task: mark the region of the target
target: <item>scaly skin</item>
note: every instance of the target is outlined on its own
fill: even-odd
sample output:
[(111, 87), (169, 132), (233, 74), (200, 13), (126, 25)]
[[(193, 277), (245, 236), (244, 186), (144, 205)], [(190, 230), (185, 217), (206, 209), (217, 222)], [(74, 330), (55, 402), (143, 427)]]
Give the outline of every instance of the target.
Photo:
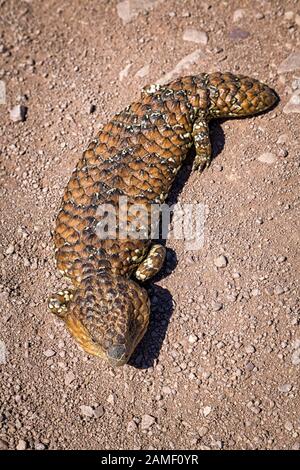
[[(159, 271), (164, 261), (165, 249), (160, 245), (152, 245), (148, 237), (147, 220), (140, 227), (146, 230), (144, 239), (119, 238), (109, 231), (105, 240), (96, 234), (96, 225), (105, 219), (107, 213), (99, 212), (103, 204), (111, 204), (118, 210), (120, 196), (127, 196), (128, 209), (134, 204), (143, 204), (149, 214), (152, 203), (163, 203), (190, 147), (194, 144), (196, 152), (194, 167), (203, 170), (210, 162), (211, 150), (208, 125), (210, 120), (216, 118), (249, 116), (266, 110), (276, 104), (277, 96), (270, 88), (256, 80), (227, 73), (213, 73), (180, 78), (164, 86), (152, 85), (144, 88), (139, 101), (132, 104), (116, 115), (104, 127), (90, 144), (77, 165), (66, 188), (56, 223), (54, 238), (58, 269), (71, 280), (74, 289), (53, 295), (50, 299), (49, 308), (64, 320), (68, 328), (80, 345), (89, 353), (106, 358), (111, 365), (125, 364), (146, 331), (149, 320), (149, 302), (146, 290), (130, 278), (134, 276), (141, 282)], [(124, 214), (119, 216), (117, 211), (117, 227), (124, 223)], [(129, 222), (134, 221), (134, 213), (128, 216)]]

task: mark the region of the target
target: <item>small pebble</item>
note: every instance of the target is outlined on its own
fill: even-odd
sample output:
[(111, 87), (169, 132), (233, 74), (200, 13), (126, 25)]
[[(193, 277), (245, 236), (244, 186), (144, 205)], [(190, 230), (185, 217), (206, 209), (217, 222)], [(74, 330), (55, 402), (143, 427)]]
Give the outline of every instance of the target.
[(14, 122), (21, 122), (25, 121), (27, 113), (27, 107), (26, 107), (22, 105), (18, 105), (16, 106), (10, 110), (10, 119)]
[(115, 398), (113, 394), (111, 394), (107, 397), (107, 401), (110, 405), (114, 405), (115, 401)]
[(0, 440), (0, 450), (7, 450), (9, 448), (8, 445), (8, 444), (5, 440), (1, 439)]
[(294, 16), (294, 12), (292, 11), (287, 11), (286, 13), (285, 11), (284, 18), (287, 20), (292, 20)]
[(291, 361), (293, 365), (299, 365), (300, 363), (300, 348), (298, 349), (297, 349), (293, 352)]
[(11, 255), (15, 252), (15, 248), (14, 244), (10, 244), (6, 250), (6, 255)]
[(293, 429), (293, 424), (289, 421), (285, 423), (284, 426), (287, 431), (292, 431)]
[(258, 157), (258, 160), (263, 163), (269, 164), (273, 164), (276, 160), (276, 158), (274, 154), (270, 152), (266, 152), (262, 154)]
[(36, 443), (34, 447), (36, 451), (37, 450), (43, 450), (45, 449), (45, 445), (43, 443), (37, 442), (39, 443)]
[(292, 389), (292, 385), (290, 384), (285, 384), (278, 386), (278, 390), (283, 393), (287, 393)]
[(248, 362), (245, 367), (246, 371), (251, 372), (254, 368), (255, 367), (253, 363), (252, 362)]
[(244, 30), (240, 28), (234, 28), (230, 31), (229, 35), (230, 39), (235, 40), (243, 40), (249, 37), (250, 35), (250, 33), (249, 32)]
[(211, 413), (212, 409), (212, 407), (210, 406), (205, 406), (203, 409), (203, 413), (204, 417), (206, 417)]
[(282, 295), (284, 293), (284, 289), (280, 286), (276, 286), (274, 289), (275, 296), (276, 295)]
[(129, 70), (131, 68), (132, 64), (130, 63), (126, 65), (125, 68), (120, 71), (119, 76), (119, 80), (121, 81), (128, 76)]
[(18, 450), (26, 450), (27, 448), (27, 443), (26, 441), (21, 439), (22, 440), (19, 440), (17, 445), (16, 448)]
[(199, 429), (199, 433), (200, 437), (204, 437), (208, 432), (208, 428), (205, 426), (204, 426)]
[(51, 349), (46, 349), (48, 350), (43, 351), (44, 357), (45, 355), (48, 359), (49, 358), (55, 355), (57, 353)]
[(265, 18), (265, 15), (263, 13), (259, 12), (255, 15), (256, 20), (257, 19), (260, 20)]
[(96, 106), (93, 104), (88, 104), (87, 109), (87, 113), (90, 114), (94, 113), (96, 109)]
[(291, 96), (289, 100), (283, 109), (283, 112), (287, 114), (294, 113), (300, 113), (300, 90), (296, 90)]
[(300, 69), (300, 52), (293, 52), (279, 65), (278, 70), (279, 73), (283, 73), (292, 72)]
[(183, 34), (183, 40), (193, 42), (204, 45), (206, 45), (208, 41), (208, 37), (206, 33), (202, 31), (200, 31), (194, 28), (186, 28)]
[(253, 354), (255, 351), (255, 347), (253, 345), (249, 345), (245, 347), (245, 350), (247, 354)]
[(65, 377), (65, 383), (68, 387), (75, 379), (75, 376), (73, 372), (71, 371), (67, 372), (67, 373)]
[(219, 311), (223, 308), (223, 304), (215, 301), (213, 301), (211, 305), (212, 309), (217, 312), (218, 311)]
[(131, 420), (127, 425), (127, 433), (132, 433), (136, 431), (137, 431), (138, 428), (137, 425), (134, 420)]
[(288, 155), (288, 150), (286, 149), (280, 149), (278, 153), (278, 156), (281, 158), (286, 158)]
[(196, 343), (198, 340), (198, 338), (195, 334), (191, 334), (188, 339), (189, 343), (192, 344)]
[(235, 279), (237, 279), (241, 277), (241, 274), (238, 272), (233, 272), (232, 277)]
[(90, 418), (94, 416), (94, 411), (92, 407), (87, 405), (82, 405), (81, 404), (80, 409), (82, 415)]
[(141, 429), (143, 430), (147, 430), (152, 426), (153, 426), (156, 421), (155, 417), (154, 417), (150, 415), (146, 414), (142, 416), (141, 423)]
[(104, 415), (105, 411), (103, 407), (103, 406), (100, 405), (96, 407), (93, 412), (95, 417), (96, 418), (100, 418)]
[(216, 267), (221, 268), (223, 268), (227, 266), (228, 262), (227, 258), (223, 255), (220, 255), (214, 259), (214, 263)]
[(172, 393), (172, 389), (168, 386), (163, 386), (162, 389), (162, 393), (165, 395), (170, 395)]
[(233, 22), (238, 22), (243, 18), (244, 18), (246, 13), (244, 9), (238, 9), (234, 11), (233, 16)]
[(149, 75), (149, 72), (150, 68), (149, 64), (147, 64), (136, 72), (135, 77), (142, 78), (143, 78)]

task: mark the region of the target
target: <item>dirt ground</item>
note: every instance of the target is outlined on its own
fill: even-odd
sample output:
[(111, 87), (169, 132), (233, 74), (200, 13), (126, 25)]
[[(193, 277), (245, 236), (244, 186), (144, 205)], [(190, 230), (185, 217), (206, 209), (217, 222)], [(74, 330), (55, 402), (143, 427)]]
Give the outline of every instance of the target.
[[(0, 0), (0, 161), (1, 195), (0, 236), (1, 242), (0, 315), (0, 449), (300, 449), (299, 382), (300, 363), (299, 300), (299, 170), (300, 6), (298, 1), (257, 0), (227, 1), (168, 0), (164, 1), (54, 0)], [(205, 240), (203, 247), (196, 251), (188, 251), (181, 240), (168, 240), (169, 255), (162, 275), (147, 287), (152, 300), (151, 326), (128, 366), (116, 370), (79, 350), (63, 325), (47, 311), (47, 297), (61, 286), (60, 274), (55, 270), (51, 232), (64, 187), (78, 158), (97, 129), (114, 114), (136, 98), (142, 86), (172, 76), (218, 70), (246, 74), (266, 82), (278, 92), (282, 102), (271, 112), (251, 119), (227, 121), (211, 125), (215, 160), (202, 175), (191, 172), (191, 159), (180, 174), (172, 196), (186, 203), (202, 202), (206, 207)], [(27, 115), (19, 122), (17, 104), (27, 108)]]

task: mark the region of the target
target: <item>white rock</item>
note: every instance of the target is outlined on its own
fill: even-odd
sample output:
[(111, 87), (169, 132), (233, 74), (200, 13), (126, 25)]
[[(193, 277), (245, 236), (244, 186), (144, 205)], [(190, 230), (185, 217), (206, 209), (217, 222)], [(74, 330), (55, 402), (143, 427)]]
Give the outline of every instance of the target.
[(292, 20), (294, 16), (294, 12), (292, 11), (287, 11), (286, 13), (285, 11), (284, 18), (287, 20)]
[(26, 441), (25, 441), (21, 439), (22, 440), (19, 440), (17, 445), (16, 448), (18, 450), (25, 450), (27, 449), (27, 445)]
[(0, 440), (0, 450), (7, 450), (9, 447), (7, 442), (1, 439)]
[(115, 398), (113, 394), (110, 394), (107, 398), (107, 402), (112, 405), (114, 405), (115, 401)]
[(10, 119), (14, 122), (20, 122), (25, 121), (27, 109), (25, 106), (21, 105), (18, 105), (16, 106), (10, 110)]
[(200, 426), (199, 433), (200, 437), (204, 437), (207, 433), (209, 430), (206, 426), (202, 426), (201, 428)]
[(95, 417), (96, 418), (100, 418), (104, 415), (105, 411), (103, 407), (103, 406), (100, 405), (96, 407), (94, 411), (93, 409), (93, 413)]
[(221, 268), (223, 268), (227, 266), (228, 262), (227, 258), (223, 255), (220, 255), (214, 259), (214, 263), (216, 267)]
[(234, 11), (233, 16), (233, 22), (237, 22), (241, 20), (245, 15), (245, 13), (246, 13), (244, 9), (238, 9)]
[(266, 153), (261, 154), (258, 158), (259, 161), (263, 163), (272, 164), (276, 161), (276, 157), (273, 153), (269, 152), (264, 152)]
[(136, 72), (135, 76), (139, 78), (143, 78), (147, 76), (149, 73), (150, 68), (149, 64), (147, 64)]
[(289, 100), (283, 109), (283, 112), (287, 114), (294, 113), (300, 113), (300, 90), (298, 89), (297, 91), (292, 94)]
[(291, 86), (293, 91), (300, 89), (300, 77), (296, 77), (292, 82)]
[(51, 349), (46, 349), (48, 350), (43, 351), (44, 357), (45, 355), (48, 359), (49, 358), (55, 355), (57, 353)]
[(187, 70), (194, 64), (198, 64), (200, 60), (205, 58), (205, 56), (202, 50), (200, 49), (196, 49), (195, 51), (190, 54), (186, 56), (180, 61), (177, 64), (174, 69), (169, 72), (159, 79), (156, 83), (162, 85), (173, 79), (176, 76), (180, 76), (183, 72)]
[(299, 339), (297, 338), (292, 344), (292, 348), (295, 349), (299, 349), (300, 347), (300, 337)]
[(278, 390), (283, 393), (287, 393), (292, 389), (292, 385), (287, 383), (288, 384), (285, 384), (278, 386)]
[(156, 421), (156, 420), (153, 416), (146, 414), (142, 416), (141, 425), (141, 429), (144, 430), (148, 430)]
[(183, 40), (193, 42), (204, 45), (206, 45), (208, 41), (208, 37), (206, 33), (204, 31), (200, 31), (195, 28), (189, 27), (190, 28), (186, 28), (183, 34)]
[(212, 407), (210, 406), (205, 406), (203, 409), (203, 415), (206, 417), (211, 413), (212, 409)]
[(194, 334), (190, 334), (188, 340), (190, 344), (192, 344), (196, 343), (198, 341), (198, 337)]
[(129, 70), (131, 68), (132, 64), (130, 63), (126, 65), (124, 69), (122, 69), (119, 73), (119, 80), (121, 81), (128, 76)]
[(71, 384), (75, 379), (75, 376), (73, 372), (71, 371), (67, 372), (67, 373), (65, 377), (65, 383), (67, 386)]
[(45, 445), (42, 443), (39, 442), (35, 444), (35, 450), (45, 450)]
[(293, 72), (294, 71), (300, 69), (300, 52), (294, 52), (296, 53), (292, 53), (279, 65), (278, 70), (279, 73)]
[(131, 420), (127, 425), (127, 433), (131, 433), (136, 431), (137, 429), (137, 423), (136, 425), (135, 421)]
[(94, 411), (92, 407), (87, 405), (81, 405), (80, 408), (81, 413), (83, 416), (90, 417), (90, 418), (94, 416)]
[(137, 16), (140, 11), (147, 11), (162, 0), (123, 0), (117, 4), (117, 12), (118, 16), (122, 19), (123, 23), (126, 24), (132, 20), (133, 18)]
[(287, 421), (284, 425), (285, 429), (288, 431), (292, 431), (293, 429), (293, 424), (289, 421)]
[(291, 360), (293, 365), (299, 365), (300, 363), (300, 348), (294, 351), (292, 355), (292, 359)]
[(12, 244), (10, 244), (6, 250), (6, 252), (5, 250), (6, 255), (12, 255), (15, 251), (15, 246)]

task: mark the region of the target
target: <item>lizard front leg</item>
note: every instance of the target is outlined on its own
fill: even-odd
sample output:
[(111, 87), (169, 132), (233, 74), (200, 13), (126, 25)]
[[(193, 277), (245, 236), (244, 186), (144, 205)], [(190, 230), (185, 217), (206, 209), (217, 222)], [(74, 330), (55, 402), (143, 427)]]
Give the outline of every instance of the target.
[(154, 244), (151, 248), (147, 256), (140, 264), (135, 272), (135, 276), (138, 280), (143, 281), (147, 280), (154, 275), (159, 272), (163, 265), (166, 255), (166, 251), (165, 247), (159, 244)]
[(209, 134), (208, 120), (205, 114), (200, 114), (194, 123), (193, 128), (192, 135), (196, 152), (196, 154), (193, 165), (193, 170), (198, 170), (201, 172), (210, 165), (211, 159), (211, 146)]
[(49, 299), (48, 304), (48, 306), (51, 312), (55, 314), (62, 319), (66, 317), (68, 310), (68, 306), (73, 297), (73, 295), (72, 291), (68, 290), (62, 290), (57, 293), (52, 295)]

